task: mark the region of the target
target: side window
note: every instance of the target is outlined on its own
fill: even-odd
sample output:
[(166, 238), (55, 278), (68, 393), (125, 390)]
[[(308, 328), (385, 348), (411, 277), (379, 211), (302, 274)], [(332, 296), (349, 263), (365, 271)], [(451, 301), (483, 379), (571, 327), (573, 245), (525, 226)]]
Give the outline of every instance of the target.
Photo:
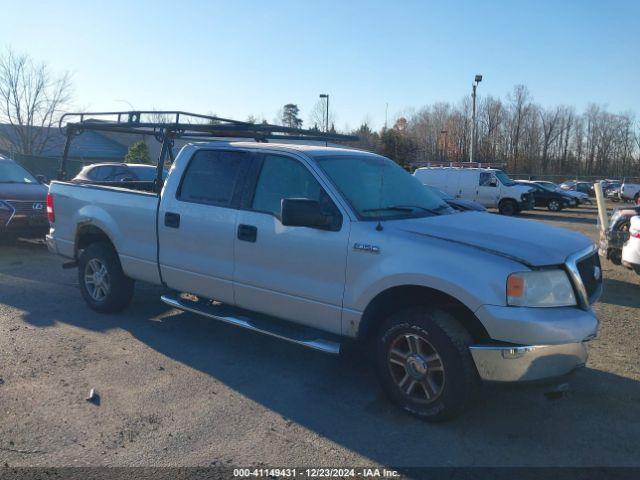
[(109, 176), (114, 168), (109, 165), (104, 165), (92, 169), (88, 175), (89, 179), (96, 181), (107, 181)]
[(317, 181), (304, 165), (294, 159), (276, 155), (266, 155), (262, 167), (257, 183), (251, 209), (258, 211), (270, 213), (279, 218), (281, 213), (281, 200), (285, 198), (301, 198), (319, 201), (331, 201)]
[(231, 206), (234, 193), (243, 173), (246, 169), (249, 161), (247, 154), (243, 152), (234, 152), (203, 150), (196, 153), (190, 161), (183, 178), (176, 197), (182, 201), (227, 207)]
[(114, 167), (113, 171), (106, 180), (113, 181), (122, 181), (126, 179), (136, 180), (135, 174), (127, 167), (122, 166)]
[(480, 186), (491, 187), (497, 187), (496, 183), (493, 179), (493, 177), (491, 173), (487, 172), (480, 172), (479, 184)]

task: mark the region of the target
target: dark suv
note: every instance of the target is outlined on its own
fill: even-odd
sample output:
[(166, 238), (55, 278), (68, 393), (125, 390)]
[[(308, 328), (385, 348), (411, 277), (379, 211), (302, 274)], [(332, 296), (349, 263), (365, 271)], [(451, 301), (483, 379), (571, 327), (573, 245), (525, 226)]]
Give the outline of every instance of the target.
[(0, 237), (10, 238), (21, 237), (44, 237), (49, 228), (46, 206), (47, 187), (29, 172), (12, 160), (0, 157)]

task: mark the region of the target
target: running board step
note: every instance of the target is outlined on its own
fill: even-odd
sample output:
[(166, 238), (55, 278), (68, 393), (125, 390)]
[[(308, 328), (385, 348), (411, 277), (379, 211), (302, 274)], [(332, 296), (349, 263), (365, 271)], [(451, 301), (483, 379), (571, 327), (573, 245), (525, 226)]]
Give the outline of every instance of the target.
[(170, 295), (162, 295), (161, 301), (174, 308), (211, 318), (249, 330), (271, 336), (326, 353), (336, 355), (340, 353), (340, 342), (321, 337), (330, 335), (315, 329), (299, 326), (277, 319), (257, 314), (252, 318), (249, 312), (224, 305), (212, 305), (188, 300)]

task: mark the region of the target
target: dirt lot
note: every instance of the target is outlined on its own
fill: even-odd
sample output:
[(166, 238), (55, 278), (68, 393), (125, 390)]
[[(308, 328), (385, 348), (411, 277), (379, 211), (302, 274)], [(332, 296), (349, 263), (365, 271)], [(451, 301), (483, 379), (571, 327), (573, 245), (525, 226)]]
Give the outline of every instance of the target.
[[(591, 343), (589, 364), (570, 379), (570, 391), (559, 399), (548, 396), (549, 386), (486, 388), (475, 410), (447, 424), (431, 425), (402, 414), (383, 397), (369, 368), (357, 362), (328, 356), (185, 313), (170, 310), (159, 302), (160, 289), (139, 284), (133, 304), (123, 315), (98, 315), (87, 308), (79, 296), (75, 270), (61, 270), (61, 260), (48, 254), (43, 244), (23, 243), (0, 250), (0, 465), (90, 465), (367, 466), (376, 464), (398, 466), (606, 466), (639, 466), (638, 443), (640, 436), (640, 277), (604, 261), (605, 293), (596, 308), (601, 320), (600, 337)], [(539, 210), (524, 217), (580, 231), (595, 238), (595, 208), (583, 207), (556, 214)], [(84, 398), (92, 387), (100, 394), (99, 405), (88, 403)]]

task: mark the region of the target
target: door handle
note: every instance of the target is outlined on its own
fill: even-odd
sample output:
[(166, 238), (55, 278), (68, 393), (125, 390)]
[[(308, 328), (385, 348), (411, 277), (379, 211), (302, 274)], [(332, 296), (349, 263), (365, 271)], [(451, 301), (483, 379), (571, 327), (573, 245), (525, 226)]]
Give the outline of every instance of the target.
[(179, 228), (180, 224), (180, 215), (176, 213), (168, 212), (166, 212), (165, 215), (164, 219), (164, 223), (166, 227), (175, 228)]
[(256, 242), (257, 238), (257, 227), (252, 225), (240, 224), (237, 231), (237, 238), (240, 240), (250, 242)]

